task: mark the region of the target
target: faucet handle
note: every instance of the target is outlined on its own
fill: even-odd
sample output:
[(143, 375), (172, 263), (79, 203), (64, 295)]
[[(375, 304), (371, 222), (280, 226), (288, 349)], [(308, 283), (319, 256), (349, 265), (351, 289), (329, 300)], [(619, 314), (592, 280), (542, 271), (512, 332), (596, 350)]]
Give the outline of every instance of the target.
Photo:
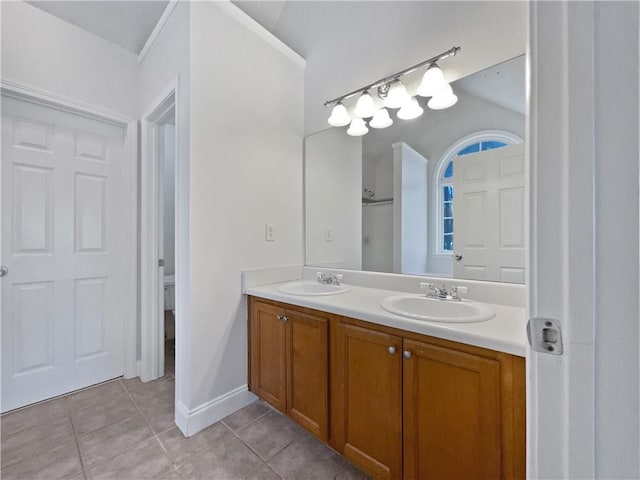
[(341, 282), (343, 278), (343, 274), (336, 274), (335, 277), (338, 282)]
[(433, 283), (425, 282), (420, 282), (419, 285), (420, 289), (432, 290), (436, 287), (435, 286)]
[(453, 298), (455, 298), (460, 299), (459, 295), (463, 293), (463, 295), (468, 293), (468, 289), (466, 286), (462, 286), (452, 285), (451, 288), (451, 294)]

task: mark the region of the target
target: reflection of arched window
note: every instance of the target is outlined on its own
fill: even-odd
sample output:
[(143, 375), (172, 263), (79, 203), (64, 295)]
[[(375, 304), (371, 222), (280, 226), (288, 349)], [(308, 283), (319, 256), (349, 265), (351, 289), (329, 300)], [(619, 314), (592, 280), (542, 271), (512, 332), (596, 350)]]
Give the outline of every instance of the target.
[(453, 205), (453, 181), (454, 163), (453, 159), (457, 156), (503, 147), (508, 145), (522, 143), (522, 139), (508, 132), (494, 131), (478, 132), (478, 133), (462, 138), (448, 149), (441, 159), (436, 170), (436, 239), (436, 253), (443, 254), (452, 254), (454, 247), (454, 239), (453, 220), (454, 216)]

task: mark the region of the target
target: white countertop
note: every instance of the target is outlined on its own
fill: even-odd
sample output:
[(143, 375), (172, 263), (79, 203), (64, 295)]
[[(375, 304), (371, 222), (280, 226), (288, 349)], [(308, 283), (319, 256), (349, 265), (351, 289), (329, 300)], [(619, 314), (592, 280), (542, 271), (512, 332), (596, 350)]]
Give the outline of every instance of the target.
[(495, 317), (488, 321), (476, 323), (440, 323), (409, 319), (383, 310), (380, 304), (386, 297), (407, 292), (402, 292), (349, 285), (350, 291), (340, 294), (325, 296), (301, 296), (285, 294), (278, 291), (278, 287), (288, 282), (278, 283), (251, 287), (245, 292), (250, 295), (323, 311), (391, 327), (512, 354), (524, 357), (526, 353), (526, 323), (525, 312), (523, 308), (493, 304), (488, 304), (495, 312)]

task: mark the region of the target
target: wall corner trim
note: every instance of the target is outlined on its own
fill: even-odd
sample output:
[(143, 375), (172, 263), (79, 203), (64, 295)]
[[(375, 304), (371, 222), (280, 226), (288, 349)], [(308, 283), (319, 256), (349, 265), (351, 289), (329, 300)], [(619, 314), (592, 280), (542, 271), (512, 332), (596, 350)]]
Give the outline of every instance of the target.
[(210, 426), (238, 410), (254, 402), (257, 398), (254, 394), (248, 391), (248, 387), (246, 384), (241, 386), (202, 404), (194, 409), (190, 410), (181, 402), (176, 403), (175, 416), (175, 422), (178, 427), (185, 436), (189, 437)]
[(142, 63), (146, 55), (152, 46), (161, 31), (168, 20), (171, 14), (180, 1), (178, 0), (170, 0), (162, 15), (153, 29), (142, 48), (137, 56), (138, 63)]
[(209, 0), (214, 3), (222, 10), (248, 28), (257, 34), (269, 44), (278, 50), (301, 67), (305, 68), (306, 60), (268, 30), (235, 5), (229, 0), (220, 1), (214, 0)]

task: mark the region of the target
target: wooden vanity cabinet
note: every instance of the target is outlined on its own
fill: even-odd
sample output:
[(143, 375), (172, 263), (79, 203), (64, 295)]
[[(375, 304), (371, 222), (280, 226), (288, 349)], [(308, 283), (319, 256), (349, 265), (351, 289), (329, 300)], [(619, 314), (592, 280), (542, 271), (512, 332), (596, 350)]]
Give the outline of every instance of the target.
[(381, 479), (525, 479), (525, 359), (517, 356), (308, 309), (250, 297), (249, 303), (250, 345), (250, 390), (294, 419), (372, 476)]
[(329, 319), (308, 309), (285, 307), (281, 304), (249, 297), (249, 382), (250, 390), (282, 412), (287, 414), (296, 421), (322, 440), (328, 441), (328, 390), (329, 386), (328, 367), (328, 339)]
[(524, 376), (524, 359), (507, 354), (398, 330), (340, 317), (335, 319), (335, 337), (332, 342), (333, 354), (332, 421), (334, 448), (375, 478), (386, 479), (508, 479), (525, 477)]
[(498, 360), (427, 343), (404, 339), (403, 389), (404, 409), (404, 479), (476, 478), (481, 479), (501, 479), (500, 364)]
[(396, 479), (402, 477), (402, 337), (338, 321), (335, 326), (335, 343), (332, 398), (334, 431), (332, 440), (336, 449), (355, 464), (379, 479)]

